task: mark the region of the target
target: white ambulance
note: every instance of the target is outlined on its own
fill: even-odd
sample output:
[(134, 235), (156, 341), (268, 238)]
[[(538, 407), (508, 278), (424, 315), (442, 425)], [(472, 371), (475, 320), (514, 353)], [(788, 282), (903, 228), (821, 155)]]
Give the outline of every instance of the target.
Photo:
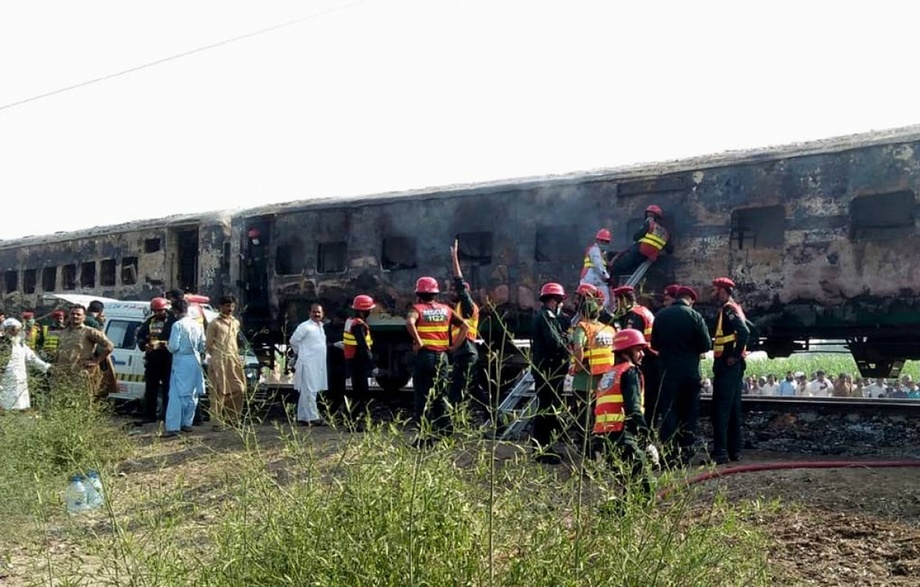
[[(116, 373), (118, 392), (108, 396), (115, 400), (142, 400), (144, 396), (145, 380), (144, 352), (137, 347), (136, 334), (138, 328), (151, 314), (148, 301), (124, 301), (103, 297), (78, 294), (46, 294), (46, 302), (64, 305), (82, 304), (86, 308), (92, 300), (103, 302), (105, 319), (104, 332), (114, 346), (112, 358)], [(257, 358), (250, 352), (243, 356), (247, 379), (251, 386), (258, 382), (259, 366)], [(189, 314), (194, 316), (198, 312), (202, 312), (208, 321), (217, 317), (218, 313), (206, 303), (207, 298), (195, 296), (195, 304), (190, 306)]]

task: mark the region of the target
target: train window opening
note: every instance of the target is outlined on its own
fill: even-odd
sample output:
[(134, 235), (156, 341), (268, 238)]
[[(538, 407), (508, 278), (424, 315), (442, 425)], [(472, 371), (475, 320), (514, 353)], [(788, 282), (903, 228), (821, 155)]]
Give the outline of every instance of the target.
[(785, 207), (781, 205), (754, 207), (733, 210), (731, 214), (731, 224), (730, 241), (733, 248), (738, 250), (781, 247), (785, 239)]
[(81, 265), (81, 270), (80, 283), (83, 288), (94, 288), (96, 281), (96, 266), (95, 262), (83, 262)]
[(412, 269), (417, 267), (417, 244), (416, 239), (408, 237), (390, 237), (383, 240), (381, 260), (382, 269), (387, 270)]
[(42, 290), (45, 292), (52, 292), (56, 289), (57, 267), (45, 267), (42, 271)]
[(116, 286), (116, 261), (113, 259), (106, 259), (101, 261), (100, 272), (100, 285), (104, 287), (109, 286)]
[(62, 266), (62, 288), (65, 290), (75, 290), (77, 282), (77, 271), (76, 264), (70, 264)]
[(133, 285), (137, 283), (138, 269), (138, 257), (124, 257), (122, 260), (121, 280), (123, 285)]
[(150, 238), (144, 240), (144, 253), (148, 254), (157, 252), (161, 250), (161, 242), (160, 238)]
[(578, 258), (583, 252), (582, 247), (586, 246), (590, 241), (581, 242), (577, 238), (579, 231), (575, 225), (549, 225), (538, 227), (536, 232), (535, 251), (535, 262), (556, 262), (571, 263), (573, 259)]
[(324, 243), (318, 243), (317, 254), (317, 273), (341, 273), (345, 271), (347, 266), (347, 244), (343, 241), (338, 242)]
[(491, 232), (470, 232), (458, 234), (459, 247), (458, 256), (459, 260), (476, 265), (488, 265), (492, 263), (493, 236)]
[(5, 293), (11, 293), (17, 291), (19, 286), (18, 281), (18, 271), (14, 270), (8, 270), (5, 274)]
[(916, 208), (915, 195), (912, 191), (906, 190), (892, 193), (867, 195), (854, 197), (850, 204), (850, 225), (851, 238), (856, 241), (865, 240), (885, 240), (902, 238), (913, 234), (915, 229)]
[(299, 275), (303, 273), (305, 268), (305, 253), (304, 246), (299, 239), (294, 238), (277, 246), (275, 258), (275, 270), (278, 275)]
[(29, 294), (33, 294), (36, 290), (37, 280), (37, 273), (36, 269), (26, 269), (23, 273), (23, 293)]

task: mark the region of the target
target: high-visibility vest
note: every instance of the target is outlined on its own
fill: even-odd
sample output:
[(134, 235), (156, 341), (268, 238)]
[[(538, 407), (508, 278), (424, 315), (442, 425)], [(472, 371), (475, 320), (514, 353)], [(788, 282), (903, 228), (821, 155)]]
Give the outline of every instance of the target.
[(46, 325), (42, 327), (43, 335), (43, 343), (41, 351), (47, 356), (53, 356), (57, 349), (59, 344), (59, 340), (60, 336), (63, 331), (63, 328), (56, 328), (52, 329), (50, 326)]
[[(455, 310), (455, 313), (462, 318), (467, 325), (468, 329), (466, 337), (469, 341), (474, 342), (478, 335), (479, 309), (478, 305), (473, 302), (473, 314), (469, 317), (464, 317), (461, 308), (461, 303), (457, 303)], [(456, 326), (451, 326), (450, 332), (451, 334), (451, 340), (456, 340), (457, 336), (459, 336), (460, 329)]]
[[(582, 363), (590, 375), (598, 375), (608, 372), (614, 363), (613, 342), (616, 331), (612, 326), (595, 321), (583, 321), (578, 324), (586, 333), (586, 347), (583, 354)], [(573, 357), (573, 373), (578, 370)]]
[(39, 324), (36, 323), (24, 329), (24, 341), (27, 346), (32, 350), (36, 350), (35, 347), (41, 327)]
[[(723, 333), (723, 318), (725, 308), (729, 307), (733, 309), (742, 321), (745, 320), (744, 312), (738, 304), (731, 300), (724, 304), (719, 313), (715, 335), (713, 341), (713, 351), (715, 359), (721, 357), (729, 343), (734, 343), (737, 339), (736, 334), (733, 330), (728, 334)], [(746, 347), (742, 351), (742, 356), (746, 356)]]
[(595, 419), (593, 429), (593, 434), (605, 434), (615, 432), (621, 432), (624, 428), (626, 418), (621, 383), (623, 374), (634, 366), (628, 362), (623, 362), (616, 365), (601, 378), (595, 394)]
[(651, 340), (654, 318), (654, 314), (649, 309), (644, 306), (636, 304), (630, 308), (630, 312), (642, 318), (644, 325), (642, 330), (643, 334), (647, 341)]
[[(598, 246), (596, 244), (592, 244), (585, 249), (584, 257), (583, 262), (583, 268), (580, 277), (582, 279), (586, 276), (589, 270), (596, 268), (591, 259), (589, 253), (592, 247)], [(602, 267), (597, 269), (603, 269)]]
[(356, 356), (357, 346), (357, 342), (354, 334), (352, 330), (355, 325), (363, 325), (365, 329), (365, 333), (364, 340), (369, 351), (373, 346), (373, 342), (369, 326), (360, 317), (349, 317), (345, 323), (343, 337), (345, 359), (352, 359)]
[(640, 253), (651, 261), (655, 261), (661, 252), (666, 246), (669, 239), (669, 233), (664, 227), (653, 220), (650, 220), (645, 235), (638, 241)]
[(449, 334), (452, 312), (450, 307), (437, 302), (417, 303), (412, 306), (413, 310), (418, 313), (419, 318), (415, 324), (424, 349), (434, 351), (445, 351), (450, 347)]

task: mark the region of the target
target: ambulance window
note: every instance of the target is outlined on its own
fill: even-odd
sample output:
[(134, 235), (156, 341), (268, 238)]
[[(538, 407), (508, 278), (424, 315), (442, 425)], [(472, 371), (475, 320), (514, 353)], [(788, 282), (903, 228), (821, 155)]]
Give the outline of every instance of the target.
[(410, 269), (417, 267), (416, 246), (416, 239), (408, 237), (391, 237), (383, 239), (381, 261), (382, 269), (387, 270)]
[(37, 278), (35, 269), (26, 269), (23, 273), (23, 293), (30, 294), (35, 293), (36, 287), (36, 280)]
[(91, 288), (95, 287), (96, 275), (96, 266), (95, 262), (83, 262), (81, 265), (81, 270), (80, 283), (83, 288)]
[(319, 243), (317, 253), (317, 273), (341, 273), (346, 270), (347, 262), (347, 246), (345, 242), (334, 242), (330, 243)]
[(5, 289), (6, 293), (12, 293), (18, 289), (18, 271), (14, 270), (8, 270), (5, 275)]
[(77, 273), (75, 264), (70, 264), (62, 266), (62, 286), (64, 290), (76, 290), (76, 281)]
[(122, 269), (121, 276), (122, 284), (127, 285), (132, 285), (137, 282), (138, 266), (138, 257), (124, 257), (122, 260)]
[(113, 320), (109, 319), (107, 322), (106, 334), (116, 348), (125, 349), (133, 349), (136, 345), (136, 331), (140, 323), (136, 322), (119, 320)]
[(106, 259), (101, 262), (101, 267), (100, 286), (114, 286), (116, 283), (116, 263), (114, 259)]
[(46, 292), (53, 292), (56, 286), (57, 268), (55, 267), (45, 267), (42, 271), (42, 289)]

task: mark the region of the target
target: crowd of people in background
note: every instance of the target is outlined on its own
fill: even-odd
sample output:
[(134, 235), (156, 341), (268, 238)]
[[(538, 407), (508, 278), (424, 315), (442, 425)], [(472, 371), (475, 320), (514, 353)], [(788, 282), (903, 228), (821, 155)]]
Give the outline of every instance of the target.
[[(898, 378), (872, 378), (854, 377), (847, 373), (841, 373), (837, 375), (829, 375), (823, 370), (818, 370), (809, 376), (801, 371), (787, 371), (782, 380), (773, 374), (746, 377), (744, 381), (743, 395), (762, 396), (810, 397), (817, 398), (824, 397), (857, 398), (920, 399), (920, 386), (909, 373)], [(703, 382), (703, 394), (712, 393), (711, 380), (707, 378)]]

